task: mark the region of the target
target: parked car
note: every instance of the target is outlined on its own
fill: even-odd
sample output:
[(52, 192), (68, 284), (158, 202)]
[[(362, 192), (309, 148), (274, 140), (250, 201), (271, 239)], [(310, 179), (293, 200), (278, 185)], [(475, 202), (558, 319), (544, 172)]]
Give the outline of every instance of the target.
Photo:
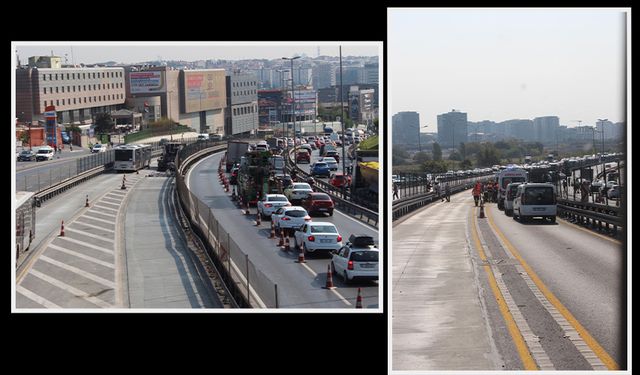
[(291, 204), (285, 195), (281, 194), (266, 194), (257, 204), (257, 209), (259, 214), (264, 218), (270, 217), (278, 208), (287, 206), (291, 206)]
[(277, 209), (271, 216), (271, 221), (273, 222), (276, 229), (292, 229), (301, 227), (304, 224), (311, 221), (311, 217), (309, 216), (307, 211), (303, 207), (297, 206), (285, 206)]
[(284, 195), (291, 201), (300, 200), (305, 198), (314, 191), (308, 183), (301, 182), (297, 182), (290, 185), (284, 189)]
[(330, 196), (325, 193), (313, 192), (315, 193), (310, 193), (307, 197), (302, 200), (301, 206), (305, 208), (310, 214), (316, 212), (324, 213), (325, 212), (332, 216), (334, 211), (335, 205), (333, 201)]
[(333, 223), (327, 222), (310, 222), (304, 224), (294, 232), (294, 245), (297, 249), (301, 243), (305, 253), (323, 252), (328, 253), (338, 250), (342, 247), (342, 237)]
[(518, 186), (516, 196), (513, 203), (513, 219), (519, 218), (521, 222), (537, 217), (541, 217), (544, 219), (548, 219), (552, 222), (556, 221), (557, 207), (554, 185), (547, 183), (524, 183)]
[(346, 284), (357, 278), (378, 280), (378, 268), (379, 250), (376, 248), (372, 237), (365, 235), (351, 235), (346, 245), (333, 253), (332, 257), (331, 266), (332, 273), (342, 276)]
[(18, 161), (32, 161), (36, 159), (36, 154), (34, 151), (30, 150), (22, 150), (18, 155)]
[(312, 176), (321, 176), (330, 177), (331, 172), (329, 166), (326, 162), (315, 162), (315, 163), (311, 165), (311, 167), (310, 172)]
[(331, 178), (329, 182), (332, 186), (339, 188), (342, 188), (343, 186), (348, 187), (351, 185), (351, 177), (350, 175), (346, 175), (346, 176), (341, 173), (335, 173)]
[(107, 145), (105, 144), (96, 144), (92, 147), (91, 152), (91, 153), (106, 152), (107, 148)]
[(296, 154), (296, 161), (299, 163), (306, 161), (306, 163), (310, 163), (310, 159), (311, 160), (309, 151), (305, 149), (300, 149)]
[(52, 160), (54, 157), (55, 152), (53, 148), (49, 146), (45, 146), (38, 149), (38, 150), (36, 154), (36, 161)]
[(509, 183), (506, 187), (506, 194), (504, 202), (504, 209), (505, 215), (509, 216), (513, 214), (513, 202), (515, 198), (517, 191), (517, 187), (522, 183), (518, 182), (513, 182), (515, 183)]

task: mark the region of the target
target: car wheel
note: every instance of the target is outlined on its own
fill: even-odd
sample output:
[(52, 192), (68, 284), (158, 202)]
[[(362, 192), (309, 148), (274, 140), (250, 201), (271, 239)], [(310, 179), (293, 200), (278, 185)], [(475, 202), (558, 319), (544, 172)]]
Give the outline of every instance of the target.
[(333, 216), (333, 210), (330, 210), (329, 212), (329, 216)]
[(555, 223), (556, 221), (556, 216), (553, 216), (549, 217), (549, 218), (551, 222), (551, 223)]
[(348, 275), (346, 269), (343, 273), (343, 277), (345, 285), (346, 284), (350, 284), (351, 281), (349, 280)]

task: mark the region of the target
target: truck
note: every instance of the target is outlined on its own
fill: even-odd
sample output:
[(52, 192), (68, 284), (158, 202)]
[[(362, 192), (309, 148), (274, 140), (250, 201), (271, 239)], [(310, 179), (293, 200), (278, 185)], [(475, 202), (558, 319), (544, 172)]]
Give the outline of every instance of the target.
[(163, 152), (158, 160), (158, 164), (157, 171), (175, 170), (175, 158), (178, 152), (182, 145), (182, 143), (178, 142), (165, 142), (163, 145)]
[(226, 156), (226, 172), (229, 173), (233, 165), (237, 163), (240, 163), (241, 159), (247, 152), (249, 148), (249, 143), (244, 141), (229, 141), (228, 144)]
[(523, 183), (528, 182), (528, 175), (527, 171), (521, 168), (510, 165), (496, 173), (496, 178), (498, 182), (499, 186), (498, 195), (498, 209), (504, 209), (504, 202), (506, 195), (506, 188), (509, 183), (516, 182), (521, 182)]
[(240, 168), (238, 171), (237, 182), (238, 194), (242, 200), (250, 205), (256, 205), (258, 200), (262, 198), (266, 194), (282, 191), (278, 187), (277, 182), (272, 173), (273, 169), (271, 163), (271, 152), (265, 151), (246, 151), (240, 159)]

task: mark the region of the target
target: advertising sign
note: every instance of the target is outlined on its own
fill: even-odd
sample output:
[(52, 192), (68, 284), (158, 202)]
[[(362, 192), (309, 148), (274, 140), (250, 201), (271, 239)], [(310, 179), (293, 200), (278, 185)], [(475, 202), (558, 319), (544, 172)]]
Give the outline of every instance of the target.
[(57, 127), (55, 106), (46, 106), (44, 114), (45, 118), (45, 125), (46, 143), (53, 148), (57, 148), (58, 143), (57, 140)]
[(185, 71), (183, 76), (185, 112), (189, 113), (224, 108), (226, 105), (226, 90), (225, 71), (221, 69), (213, 69), (211, 70), (203, 70)]
[(164, 76), (164, 72), (160, 71), (142, 71), (140, 72), (130, 72), (129, 77), (131, 93), (133, 94), (142, 93), (157, 93), (165, 91)]

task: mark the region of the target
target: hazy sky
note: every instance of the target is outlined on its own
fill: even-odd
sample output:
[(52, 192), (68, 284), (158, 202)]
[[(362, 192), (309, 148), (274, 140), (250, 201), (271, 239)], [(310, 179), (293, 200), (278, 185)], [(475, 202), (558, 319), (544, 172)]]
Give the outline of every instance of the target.
[[(33, 42), (25, 43), (16, 42), (15, 49), (23, 63), (27, 61), (28, 57), (36, 55), (51, 55), (52, 50), (54, 55), (63, 57), (67, 54), (68, 62), (72, 64), (72, 56), (75, 63), (94, 63), (112, 61), (124, 63), (130, 63), (160, 59), (167, 60), (183, 60), (192, 61), (197, 60), (216, 59), (235, 60), (256, 58), (275, 59), (283, 57), (290, 57), (304, 53), (310, 57), (316, 57), (318, 47), (320, 47), (320, 55), (339, 56), (339, 44), (335, 43), (318, 42), (302, 43), (278, 43), (260, 42), (248, 43), (232, 42), (212, 44), (206, 44), (194, 42), (171, 42), (174, 44), (153, 42), (144, 43), (140, 42), (134, 43), (90, 43), (74, 44), (71, 52), (71, 43), (37, 43)], [(364, 42), (360, 43), (350, 42), (342, 44), (342, 55), (378, 56), (378, 44)]]
[(515, 118), (532, 119), (539, 116), (557, 115), (562, 125), (577, 126), (576, 120), (582, 120), (582, 125), (592, 125), (600, 118), (607, 118), (613, 122), (624, 121), (626, 45), (625, 16), (621, 10), (581, 9), (528, 9), (524, 10), (476, 9), (388, 9), (387, 61), (390, 115), (402, 111), (415, 111), (419, 113), (421, 126), (428, 125), (424, 132), (437, 132), (437, 115), (455, 109), (467, 113), (469, 121), (493, 120), (497, 122)]

